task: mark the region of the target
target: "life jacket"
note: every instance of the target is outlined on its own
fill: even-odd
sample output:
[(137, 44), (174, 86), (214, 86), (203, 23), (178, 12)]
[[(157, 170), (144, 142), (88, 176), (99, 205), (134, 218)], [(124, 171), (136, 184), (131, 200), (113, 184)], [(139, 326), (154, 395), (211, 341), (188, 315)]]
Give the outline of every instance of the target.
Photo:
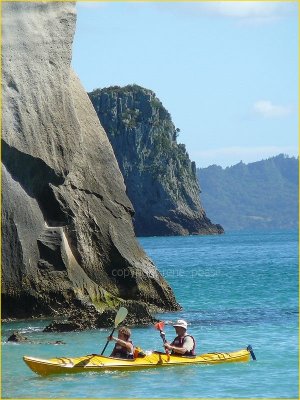
[[(110, 357), (122, 358), (127, 359), (134, 359), (133, 352), (129, 352), (126, 347), (121, 346), (120, 344), (116, 343)], [(131, 340), (128, 340), (129, 343), (133, 344)]]
[(139, 347), (137, 346), (138, 347), (134, 347), (134, 351), (133, 354), (134, 358), (142, 358), (146, 356), (145, 352)]
[[(193, 356), (195, 355), (195, 351), (196, 343), (194, 337), (190, 335), (186, 335), (182, 337), (178, 336), (175, 338), (171, 344), (172, 345), (180, 348), (184, 347), (184, 341), (186, 337), (191, 337), (193, 341), (193, 346), (192, 350), (188, 351), (182, 355), (187, 356)], [(179, 354), (173, 351), (172, 350), (172, 354), (174, 354), (178, 355)]]

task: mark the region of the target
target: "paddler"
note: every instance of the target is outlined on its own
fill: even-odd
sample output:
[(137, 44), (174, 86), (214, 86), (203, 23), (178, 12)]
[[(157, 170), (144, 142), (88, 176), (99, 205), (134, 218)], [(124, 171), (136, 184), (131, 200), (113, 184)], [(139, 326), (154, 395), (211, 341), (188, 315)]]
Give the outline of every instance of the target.
[(187, 322), (184, 320), (178, 320), (173, 326), (175, 329), (177, 335), (170, 345), (167, 341), (164, 345), (165, 349), (171, 350), (173, 355), (182, 356), (195, 356), (195, 349), (196, 345), (195, 340), (192, 336), (187, 333)]
[(134, 347), (132, 341), (130, 340), (131, 332), (128, 328), (123, 326), (119, 328), (118, 332), (118, 336), (117, 338), (113, 336), (108, 336), (107, 340), (111, 341), (115, 341), (116, 343), (110, 357), (129, 359), (133, 359), (134, 357)]

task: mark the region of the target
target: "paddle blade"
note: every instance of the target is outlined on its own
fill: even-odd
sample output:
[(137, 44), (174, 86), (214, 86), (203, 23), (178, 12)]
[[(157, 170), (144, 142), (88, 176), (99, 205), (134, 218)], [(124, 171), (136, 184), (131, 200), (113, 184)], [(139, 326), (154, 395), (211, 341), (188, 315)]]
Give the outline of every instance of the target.
[(115, 319), (115, 328), (125, 319), (128, 313), (128, 310), (124, 307), (120, 307), (120, 308), (117, 313)]
[(165, 322), (163, 321), (161, 321), (157, 323), (156, 322), (154, 326), (157, 330), (162, 331), (163, 331), (165, 324)]

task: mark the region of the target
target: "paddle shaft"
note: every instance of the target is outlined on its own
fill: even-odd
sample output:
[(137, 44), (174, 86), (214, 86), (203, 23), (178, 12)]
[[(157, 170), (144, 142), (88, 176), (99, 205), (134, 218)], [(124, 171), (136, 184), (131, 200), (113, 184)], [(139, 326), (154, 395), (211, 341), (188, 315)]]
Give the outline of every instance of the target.
[[(102, 356), (104, 352), (105, 351), (107, 346), (109, 342), (109, 339), (106, 343), (106, 344), (101, 354)], [(117, 327), (114, 327), (110, 335), (111, 336), (112, 336), (116, 328)]]
[(166, 343), (167, 341), (165, 337), (165, 336), (164, 332), (160, 330), (160, 335), (163, 341), (163, 343)]
[[(110, 337), (112, 336), (114, 332), (117, 327), (126, 317), (128, 313), (128, 310), (124, 307), (120, 307), (120, 308), (117, 313), (115, 319), (114, 323), (114, 327), (110, 335)], [(104, 352), (105, 351), (108, 344), (110, 340), (108, 340), (101, 354), (102, 356)]]
[[(161, 338), (162, 338), (164, 344), (167, 343), (167, 339), (166, 341), (165, 335), (163, 331), (159, 329)], [(165, 349), (166, 354), (169, 355), (170, 353), (168, 349)]]

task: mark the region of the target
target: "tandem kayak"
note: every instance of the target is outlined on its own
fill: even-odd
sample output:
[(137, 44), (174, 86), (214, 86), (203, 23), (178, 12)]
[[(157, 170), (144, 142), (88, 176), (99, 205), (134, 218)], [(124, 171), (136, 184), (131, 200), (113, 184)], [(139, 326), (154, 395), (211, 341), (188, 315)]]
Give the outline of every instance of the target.
[(90, 371), (123, 370), (136, 370), (145, 368), (162, 367), (181, 365), (204, 364), (214, 364), (234, 362), (245, 362), (249, 361), (251, 355), (254, 360), (255, 358), (251, 345), (244, 349), (232, 352), (209, 353), (191, 357), (178, 356), (174, 355), (169, 355), (159, 352), (154, 352), (143, 357), (139, 357), (134, 359), (124, 359), (108, 357), (94, 354), (75, 358), (62, 357), (60, 358), (42, 359), (24, 356), (23, 358), (25, 362), (33, 372), (44, 376), (53, 374), (77, 373)]

